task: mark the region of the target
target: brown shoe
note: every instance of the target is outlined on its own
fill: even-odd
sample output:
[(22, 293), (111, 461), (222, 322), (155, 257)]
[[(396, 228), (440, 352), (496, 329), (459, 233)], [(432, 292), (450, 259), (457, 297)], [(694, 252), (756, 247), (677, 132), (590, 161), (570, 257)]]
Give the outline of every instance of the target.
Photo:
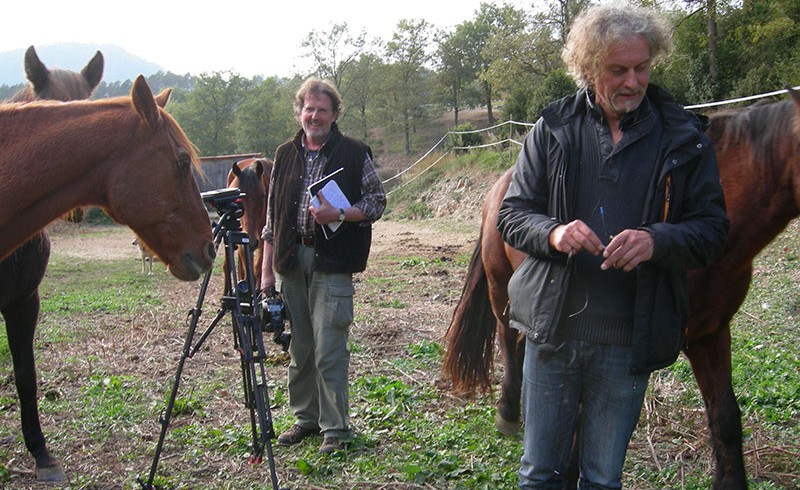
[(278, 444), (283, 445), (290, 445), (297, 444), (303, 441), (305, 438), (316, 435), (320, 432), (318, 428), (310, 429), (312, 428), (305, 428), (297, 424), (295, 424), (280, 435), (277, 439)]
[(320, 453), (330, 454), (337, 450), (345, 449), (345, 443), (339, 440), (339, 438), (334, 436), (325, 436), (322, 444), (319, 449)]

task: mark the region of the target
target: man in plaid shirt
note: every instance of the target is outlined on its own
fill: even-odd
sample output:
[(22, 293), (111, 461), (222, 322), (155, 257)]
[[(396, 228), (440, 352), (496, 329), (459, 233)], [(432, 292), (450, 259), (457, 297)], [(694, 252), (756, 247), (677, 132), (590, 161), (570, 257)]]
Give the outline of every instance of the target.
[[(284, 299), (292, 331), (288, 387), (290, 407), (297, 421), (277, 438), (279, 444), (291, 446), (320, 433), (324, 436), (319, 452), (328, 453), (343, 448), (352, 435), (349, 420), (348, 377), (350, 356), (347, 341), (353, 317), (353, 273), (365, 270), (370, 247), (372, 223), (382, 216), (386, 203), (386, 196), (372, 160), (372, 150), (364, 143), (341, 133), (336, 123), (342, 109), (340, 96), (334, 85), (328, 81), (311, 78), (303, 83), (296, 95), (294, 107), (301, 129), (295, 136), (277, 149), (271, 180), (263, 239), (262, 288), (278, 291)], [(323, 179), (334, 180), (346, 199), (345, 204), (332, 205), (323, 192), (309, 192), (310, 184)]]

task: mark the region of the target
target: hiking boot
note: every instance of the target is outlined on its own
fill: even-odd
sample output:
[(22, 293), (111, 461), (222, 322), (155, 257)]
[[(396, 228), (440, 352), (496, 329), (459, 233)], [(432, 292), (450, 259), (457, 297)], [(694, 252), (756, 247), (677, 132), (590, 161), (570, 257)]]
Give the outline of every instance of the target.
[(297, 444), (303, 441), (305, 438), (319, 434), (319, 428), (305, 428), (297, 424), (295, 424), (280, 435), (277, 439), (278, 444), (283, 445), (290, 445)]
[(330, 454), (337, 450), (345, 449), (345, 443), (341, 441), (338, 437), (332, 436), (325, 436), (322, 444), (319, 449), (320, 453)]

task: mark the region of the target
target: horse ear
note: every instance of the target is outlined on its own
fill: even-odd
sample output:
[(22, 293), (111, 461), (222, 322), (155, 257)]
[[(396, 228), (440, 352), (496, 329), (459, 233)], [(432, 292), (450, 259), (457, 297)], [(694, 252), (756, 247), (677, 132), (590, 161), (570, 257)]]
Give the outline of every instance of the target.
[(256, 173), (259, 178), (263, 174), (264, 168), (263, 164), (261, 159), (256, 159)]
[(98, 50), (94, 56), (81, 71), (81, 74), (86, 80), (92, 91), (96, 88), (102, 78), (104, 67), (104, 58), (101, 52)]
[(231, 184), (234, 179), (234, 177), (239, 177), (241, 174), (241, 170), (239, 166), (238, 167), (238, 162), (233, 162), (232, 165), (231, 169), (228, 174), (227, 180), (227, 184), (229, 188)]
[(160, 107), (165, 108), (169, 100), (172, 90), (171, 88), (166, 88), (155, 97), (156, 102)]
[(143, 75), (139, 75), (134, 82), (131, 91), (131, 96), (134, 107), (139, 114), (149, 127), (154, 128), (158, 123), (160, 116), (159, 110), (152, 92)]
[(35, 93), (40, 93), (46, 86), (49, 76), (49, 70), (40, 60), (32, 44), (26, 51), (24, 57), (24, 65), (27, 79), (32, 83)]

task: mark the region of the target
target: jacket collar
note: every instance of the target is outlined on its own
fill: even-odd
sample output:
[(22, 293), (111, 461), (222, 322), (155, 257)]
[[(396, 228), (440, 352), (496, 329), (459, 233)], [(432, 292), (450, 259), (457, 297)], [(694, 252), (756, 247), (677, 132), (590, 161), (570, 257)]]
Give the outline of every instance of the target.
[[(652, 107), (657, 108), (656, 112), (670, 130), (665, 133), (673, 141), (679, 144), (696, 135), (698, 130), (702, 132), (709, 126), (709, 119), (705, 116), (683, 109), (667, 92), (657, 85), (649, 83), (645, 99)], [(542, 119), (554, 131), (569, 124), (573, 120), (586, 114), (590, 95), (587, 88), (581, 88), (574, 94), (567, 96), (552, 103), (542, 111)]]

